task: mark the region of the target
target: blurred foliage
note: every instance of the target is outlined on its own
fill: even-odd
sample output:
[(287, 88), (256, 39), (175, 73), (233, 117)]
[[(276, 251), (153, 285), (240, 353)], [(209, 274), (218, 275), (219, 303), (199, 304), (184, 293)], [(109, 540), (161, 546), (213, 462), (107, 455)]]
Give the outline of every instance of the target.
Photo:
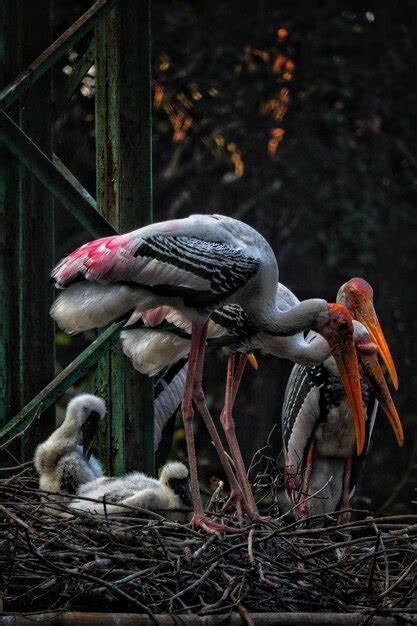
[[(417, 193), (416, 110), (414, 99), (417, 3), (409, 0), (397, 4), (387, 0), (345, 3), (337, 0), (316, 3), (263, 0), (243, 5), (239, 2), (215, 3), (204, 0), (153, 0), (152, 5), (154, 131), (154, 188), (155, 220), (179, 217), (195, 212), (215, 212), (229, 214), (249, 222), (267, 237), (278, 257), (282, 279), (301, 299), (314, 296), (334, 300), (340, 284), (356, 274), (366, 277), (375, 288), (377, 310), (398, 365), (402, 387), (395, 398), (406, 424), (407, 446), (399, 452), (390, 433), (381, 420), (360, 489), (370, 506), (379, 507), (394, 489), (400, 477), (407, 473), (409, 480), (397, 499), (398, 510), (409, 506), (417, 478), (417, 467), (408, 467), (416, 429), (417, 372), (415, 367), (417, 335), (415, 275), (417, 267), (417, 220), (414, 208)], [(263, 444), (278, 418), (290, 365), (265, 356), (258, 374), (247, 373), (236, 412), (238, 433), (247, 459)], [(61, 158), (90, 191), (94, 191), (94, 76), (92, 72), (57, 122), (57, 150)], [(207, 372), (207, 387), (214, 413), (221, 408), (224, 360), (211, 355)], [(59, 256), (87, 237), (77, 225), (63, 216), (57, 229)], [(69, 24), (90, 3), (57, 1), (57, 32)], [(205, 449), (207, 484), (217, 471), (212, 451)], [(85, 42), (64, 61), (61, 69), (74, 65), (89, 43)], [(205, 432), (199, 430), (199, 449), (207, 448)], [(177, 448), (184, 444), (177, 432)], [(278, 453), (279, 434), (274, 435)]]

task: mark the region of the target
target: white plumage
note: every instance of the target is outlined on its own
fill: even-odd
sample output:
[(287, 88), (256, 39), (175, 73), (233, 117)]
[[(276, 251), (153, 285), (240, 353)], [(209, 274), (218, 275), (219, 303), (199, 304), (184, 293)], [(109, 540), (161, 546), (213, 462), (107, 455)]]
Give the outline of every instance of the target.
[[(283, 443), (287, 477), (286, 482), (288, 495), (293, 504), (297, 505), (294, 510), (296, 518), (306, 518), (335, 511), (349, 506), (349, 499), (363, 464), (363, 457), (356, 456), (355, 443), (355, 432), (352, 421), (350, 408), (334, 358), (330, 357), (317, 364), (295, 365), (287, 384), (282, 413)], [(336, 300), (347, 304), (352, 315), (363, 322), (367, 328), (354, 319), (355, 337), (358, 352), (362, 365), (362, 396), (366, 421), (365, 440), (368, 445), (373, 429), (379, 400), (394, 429), (399, 445), (403, 442), (402, 426), (377, 361), (377, 344), (395, 385), (398, 381), (394, 364), (373, 306), (373, 290), (367, 282), (359, 278), (355, 278), (342, 285)], [(323, 339), (311, 331), (303, 342), (312, 346)]]
[[(330, 312), (326, 301), (318, 299), (307, 300), (292, 307), (289, 313), (276, 307), (276, 294), (278, 282), (278, 267), (272, 250), (264, 238), (250, 226), (232, 218), (216, 215), (194, 215), (184, 219), (152, 224), (133, 232), (86, 243), (60, 262), (52, 274), (58, 285), (68, 286), (52, 307), (51, 314), (60, 326), (68, 332), (75, 332), (105, 325), (124, 314), (131, 313), (130, 323), (134, 321), (145, 311), (166, 305), (180, 312), (188, 321), (199, 323), (206, 320), (216, 307), (226, 301), (239, 304), (258, 328), (276, 335), (289, 335), (313, 327), (322, 328), (328, 324)], [(84, 277), (86, 281), (76, 282)]]
[(97, 417), (102, 420), (106, 411), (105, 404), (103, 400), (95, 396), (87, 394), (75, 396), (68, 405), (63, 423), (52, 433), (48, 439), (37, 447), (34, 458), (34, 464), (40, 476), (39, 481), (39, 487), (43, 490), (59, 494), (75, 494), (81, 485), (102, 476), (102, 469), (99, 461), (92, 456), (88, 460), (84, 454), (81, 443), (82, 437), (82, 429), (87, 420)]
[(188, 355), (190, 343), (189, 339), (185, 339), (167, 331), (143, 329), (135, 329), (121, 332), (121, 338), (124, 354), (130, 358), (135, 369), (149, 376), (154, 376), (158, 374), (167, 367), (169, 367)]
[[(287, 337), (274, 336), (259, 330), (239, 305), (224, 305), (213, 313), (208, 323), (207, 336), (207, 345), (222, 348), (226, 354), (237, 352), (246, 353), (258, 350), (265, 354), (288, 359), (298, 364), (308, 366), (321, 363), (330, 357), (331, 351), (328, 342), (316, 333), (314, 342), (306, 341), (303, 331)], [(190, 349), (191, 325), (184, 316), (169, 307), (164, 306), (162, 315), (158, 315), (159, 322), (166, 322), (173, 327), (171, 332), (148, 324), (146, 314), (141, 316), (145, 324), (144, 328), (122, 331), (121, 336), (123, 351), (132, 361), (133, 366), (142, 373), (153, 376), (187, 356)], [(284, 312), (294, 308), (300, 304), (298, 298), (283, 284), (279, 282), (276, 297), (276, 308)], [(353, 324), (353, 335), (355, 340), (361, 337), (365, 329), (361, 323)], [(176, 334), (178, 330), (188, 333), (188, 338)]]
[[(207, 425), (235, 495), (240, 491), (204, 401), (202, 378), (204, 351), (208, 320), (215, 309), (224, 303), (240, 305), (258, 330), (274, 336), (288, 336), (312, 328), (324, 336), (331, 346), (339, 349), (338, 336), (344, 336), (343, 351), (350, 356), (350, 373), (355, 393), (351, 393), (353, 411), (359, 408), (358, 423), (362, 419), (359, 387), (356, 383), (357, 364), (354, 358), (351, 318), (344, 307), (337, 307), (317, 298), (302, 302), (287, 311), (277, 307), (278, 268), (275, 256), (267, 241), (253, 228), (235, 219), (219, 215), (193, 215), (187, 218), (153, 224), (129, 233), (86, 243), (60, 262), (52, 274), (58, 285), (67, 287), (51, 309), (52, 316), (66, 332), (76, 332), (102, 326), (125, 315), (128, 325), (136, 322), (143, 313), (164, 306), (170, 306), (192, 324), (190, 358), (183, 402), (183, 413), (195, 510), (194, 524), (210, 531), (225, 529), (223, 525), (206, 522), (199, 492), (192, 423), (194, 401)], [(246, 509), (253, 519), (257, 513), (232, 424), (231, 406), (229, 401), (222, 420), (240, 482), (246, 495)], [(152, 362), (153, 371), (160, 365)]]
[(133, 472), (121, 477), (103, 477), (81, 486), (77, 495), (84, 497), (102, 501), (96, 502), (81, 499), (72, 501), (69, 508), (101, 514), (107, 513), (112, 514), (119, 513), (128, 514), (129, 510), (119, 505), (126, 505), (154, 511), (165, 510), (189, 510), (192, 503), (189, 482), (188, 469), (181, 462), (172, 462), (162, 468), (159, 480), (152, 478), (141, 472)]

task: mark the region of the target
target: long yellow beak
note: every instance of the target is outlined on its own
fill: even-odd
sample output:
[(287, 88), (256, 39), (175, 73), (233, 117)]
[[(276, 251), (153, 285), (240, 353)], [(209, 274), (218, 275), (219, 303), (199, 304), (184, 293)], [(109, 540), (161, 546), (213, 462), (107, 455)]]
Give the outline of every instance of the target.
[(402, 424), (384, 377), (383, 373), (379, 365), (376, 354), (364, 353), (359, 349), (358, 350), (361, 362), (365, 370), (366, 377), (372, 388), (378, 400), (394, 431), (399, 446), (403, 446), (404, 440), (404, 434)]
[(372, 340), (377, 346), (382, 359), (386, 366), (394, 387), (397, 391), (399, 384), (398, 377), (394, 362), (375, 311), (372, 301), (361, 299), (361, 301), (356, 304), (355, 308), (354, 317), (366, 327)]
[(347, 397), (353, 418), (356, 436), (357, 454), (360, 455), (364, 451), (365, 441), (365, 419), (360, 382), (360, 378), (356, 352), (351, 335), (346, 337), (340, 337), (336, 346), (331, 348), (331, 353), (335, 360)]

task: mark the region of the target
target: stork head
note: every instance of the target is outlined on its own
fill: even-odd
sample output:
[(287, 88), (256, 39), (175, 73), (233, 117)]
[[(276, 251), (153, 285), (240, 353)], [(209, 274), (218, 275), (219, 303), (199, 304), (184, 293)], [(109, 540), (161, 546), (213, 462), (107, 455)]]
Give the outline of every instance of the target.
[(364, 376), (374, 393), (389, 421), (393, 429), (397, 439), (398, 444), (402, 446), (404, 442), (404, 435), (401, 421), (393, 401), (382, 371), (378, 362), (378, 347), (372, 340), (370, 335), (367, 330), (361, 323), (354, 321), (355, 335), (355, 343)]
[(72, 399), (68, 405), (65, 418), (65, 422), (69, 423), (75, 428), (81, 432), (82, 436), (83, 454), (89, 460), (92, 452), (93, 442), (97, 429), (99, 421), (105, 416), (106, 408), (104, 401), (100, 398), (96, 396), (88, 394), (81, 394)]
[(398, 378), (395, 365), (374, 308), (373, 301), (373, 290), (367, 281), (361, 278), (352, 278), (340, 288), (337, 297), (337, 302), (346, 306), (353, 318), (361, 322), (367, 329), (372, 340), (377, 346), (380, 354), (386, 366), (395, 389), (398, 389)]
[(365, 419), (357, 357), (353, 339), (354, 329), (351, 315), (345, 307), (339, 304), (327, 304), (327, 321), (323, 324), (319, 324), (315, 330), (327, 340), (331, 353), (335, 360), (347, 397), (353, 418), (356, 433), (357, 453), (361, 454), (364, 450), (365, 440)]
[(183, 463), (177, 462), (171, 462), (163, 467), (160, 474), (159, 481), (168, 493), (170, 502), (169, 508), (176, 508), (181, 509), (185, 507), (190, 508), (193, 506), (191, 489), (190, 485), (188, 468)]

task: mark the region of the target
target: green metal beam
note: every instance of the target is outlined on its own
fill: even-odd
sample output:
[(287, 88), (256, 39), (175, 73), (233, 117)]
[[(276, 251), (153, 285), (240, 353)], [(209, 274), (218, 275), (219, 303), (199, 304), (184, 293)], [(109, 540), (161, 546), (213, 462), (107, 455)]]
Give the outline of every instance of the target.
[[(89, 193), (55, 153), (52, 156), (52, 160), (53, 164), (58, 171), (73, 187), (79, 193), (80, 197), (83, 197), (97, 212), (100, 217), (102, 217), (100, 213), (98, 213), (96, 200)], [(113, 234), (113, 229), (109, 223), (108, 226), (104, 225), (105, 228), (109, 228), (109, 229)]]
[[(118, 6), (96, 26), (96, 80), (97, 200), (99, 209), (118, 231), (126, 232), (152, 221), (151, 135), (150, 50), (150, 0), (120, 0)], [(102, 437), (102, 454), (108, 471), (117, 474), (134, 469), (142, 469), (150, 473), (154, 473), (153, 432), (153, 392), (150, 380), (134, 371), (118, 346), (113, 348), (106, 361), (102, 360), (99, 368), (98, 389), (107, 399), (110, 417), (107, 430)]]
[[(116, 5), (118, 0), (97, 0), (90, 8), (46, 49), (23, 71), (10, 83), (0, 92), (0, 108), (5, 109), (17, 99), (28, 87), (32, 87), (37, 80), (46, 72), (69, 50), (85, 35), (94, 27), (97, 22), (101, 19)], [(27, 11), (26, 3), (21, 9), (21, 11)]]
[[(19, 407), (23, 406), (55, 376), (55, 342), (54, 323), (48, 314), (54, 298), (53, 286), (48, 279), (51, 266), (54, 262), (54, 209), (51, 194), (34, 175), (19, 163), (20, 175), (19, 238), (17, 245), (19, 254), (19, 318), (20, 396)], [(53, 118), (51, 114), (53, 95), (51, 74), (45, 74), (26, 92), (24, 100), (20, 102), (20, 126), (23, 132), (30, 130), (31, 136), (42, 151), (51, 158), (53, 148)], [(19, 13), (22, 67), (52, 41), (52, 2), (48, 1), (38, 5), (19, 0)], [(43, 421), (34, 423), (30, 430), (22, 439), (22, 461), (32, 460), (35, 447), (46, 438), (55, 426), (55, 406), (46, 411)]]
[[(34, 178), (30, 172), (8, 154), (4, 153), (7, 169), (4, 191), (6, 223), (2, 223), (6, 240), (4, 264), (8, 271), (5, 280), (5, 300), (1, 306), (8, 319), (6, 335), (1, 338), (6, 348), (7, 359), (2, 374), (5, 390), (3, 409), (3, 417), (14, 413), (41, 389), (55, 374), (54, 326), (48, 314), (53, 298), (52, 286), (47, 279), (54, 256), (54, 230), (53, 201), (47, 189)], [(4, 54), (1, 61), (9, 72), (12, 67), (14, 73), (23, 67), (52, 42), (52, 26), (51, 3), (30, 4), (22, 0), (6, 0), (2, 3), (1, 26)], [(52, 155), (53, 120), (50, 114), (52, 103), (52, 89), (51, 76), (44, 75), (26, 95), (24, 105), (16, 102), (13, 113), (22, 129), (30, 128), (32, 136), (46, 155)], [(15, 454), (25, 460), (32, 457), (34, 447), (48, 434), (55, 424), (55, 413), (52, 408), (41, 423), (34, 425), (30, 432), (30, 438), (24, 438), (20, 451), (15, 449)], [(15, 124), (20, 134), (24, 132)]]
[(0, 430), (0, 450), (10, 445), (11, 441), (18, 437), (34, 418), (37, 418), (49, 407), (70, 387), (86, 373), (109, 349), (118, 338), (120, 333), (126, 321), (120, 321), (110, 326), (100, 334), (100, 336), (81, 353), (57, 376), (39, 393), (14, 417)]
[[(15, 222), (19, 200), (19, 174), (18, 163), (13, 159), (5, 148), (0, 145), (0, 297), (0, 427), (4, 424), (17, 402), (18, 384), (17, 377), (9, 375), (15, 363), (12, 359), (16, 338), (13, 328), (13, 322), (17, 317), (18, 313), (16, 305), (17, 298), (13, 297), (12, 288), (15, 283), (15, 278), (12, 274), (15, 267), (15, 240), (11, 235), (17, 231)], [(19, 61), (17, 53), (11, 54), (17, 38), (17, 17), (18, 5), (5, 1), (0, 3), (0, 80), (3, 84), (19, 71)]]
[(57, 168), (49, 157), (34, 143), (4, 111), (0, 111), (0, 140), (4, 142), (7, 147), (51, 193), (88, 231), (92, 237), (97, 238), (107, 236), (116, 233), (108, 221), (98, 212), (94, 201), (88, 192), (79, 183), (75, 185), (73, 176), (64, 174), (64, 167)]
[[(135, 228), (152, 220), (150, 50), (150, 0), (120, 0), (120, 5), (108, 13), (117, 0), (100, 0), (0, 93), (0, 139), (27, 169), (11, 161), (11, 177), (7, 166), (8, 162), (3, 149), (0, 156), (6, 166), (0, 174), (0, 216), (6, 223), (0, 234), (0, 253), (11, 265), (11, 271), (0, 274), (0, 288), (7, 291), (2, 313), (7, 319), (0, 327), (0, 335), (12, 337), (10, 320), (17, 316), (18, 330), (17, 345), (9, 350), (18, 361), (19, 375), (15, 380), (6, 369), (13, 360), (6, 351), (0, 351), (0, 388), (2, 375), (26, 396), (38, 387), (38, 377), (49, 371), (45, 364), (54, 352), (51, 322), (47, 313), (50, 302), (50, 288), (44, 280), (52, 264), (49, 252), (53, 245), (51, 206), (45, 195), (48, 191), (77, 218), (94, 238)], [(45, 430), (48, 421), (35, 419), (103, 355), (100, 379), (101, 389), (107, 397), (111, 418), (108, 433), (108, 469), (116, 474), (137, 467), (154, 472), (153, 435), (153, 390), (149, 379), (138, 375), (122, 355), (120, 346), (112, 346), (124, 323), (120, 322), (105, 331), (57, 377), (30, 401), (0, 432), (0, 437), (15, 441), (26, 427), (37, 433), (36, 440)], [(101, 212), (97, 212), (94, 200), (56, 157), (53, 162), (51, 141), (45, 141), (45, 129), (50, 133), (51, 110), (43, 112), (42, 96), (49, 93), (41, 76), (98, 21), (96, 32), (97, 80), (97, 128), (98, 202)], [(36, 43), (35, 47), (28, 46), (23, 59), (3, 56), (10, 68), (19, 69), (28, 56), (33, 58), (40, 46), (40, 37), (50, 25), (50, 1), (29, 11), (23, 0), (5, 0), (0, 10), (0, 52), (22, 50), (10, 35), (10, 31), (23, 37), (24, 46), (29, 41)], [(30, 90), (25, 97), (25, 104), (33, 103), (33, 111), (18, 110), (23, 130), (2, 110), (15, 101), (30, 85)], [(41, 308), (27, 324), (24, 311), (31, 300), (31, 316), (37, 301)], [(40, 148), (25, 133), (26, 128), (34, 129)], [(2, 71), (6, 64), (0, 65), (0, 78), (9, 78)], [(18, 200), (18, 211), (9, 211)], [(46, 145), (50, 158), (42, 149)], [(10, 241), (13, 249), (9, 255)]]

